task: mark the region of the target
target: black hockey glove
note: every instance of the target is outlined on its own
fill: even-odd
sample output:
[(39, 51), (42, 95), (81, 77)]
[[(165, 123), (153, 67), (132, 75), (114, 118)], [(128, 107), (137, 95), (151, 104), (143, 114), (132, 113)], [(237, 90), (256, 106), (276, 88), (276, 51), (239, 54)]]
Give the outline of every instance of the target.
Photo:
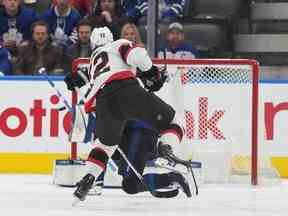
[(145, 88), (149, 90), (150, 92), (159, 91), (167, 78), (166, 72), (167, 71), (163, 70), (160, 71), (157, 66), (153, 65), (152, 66), (149, 70), (145, 71), (139, 71), (141, 70), (137, 69), (137, 77), (139, 77), (143, 83)]
[[(67, 89), (73, 91), (75, 90), (75, 86), (76, 87), (80, 88), (86, 84), (86, 83), (82, 76), (77, 73), (75, 75), (70, 73), (69, 74), (68, 73), (64, 79), (64, 80), (67, 86)], [(82, 74), (84, 74), (88, 79), (88, 72), (87, 68), (80, 68), (77, 70), (81, 70)]]

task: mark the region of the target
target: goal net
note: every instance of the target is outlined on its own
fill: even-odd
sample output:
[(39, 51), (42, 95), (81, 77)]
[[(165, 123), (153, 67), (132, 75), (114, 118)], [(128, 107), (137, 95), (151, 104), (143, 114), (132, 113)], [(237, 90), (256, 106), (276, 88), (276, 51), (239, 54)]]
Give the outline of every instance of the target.
[[(256, 185), (267, 179), (277, 179), (278, 175), (271, 165), (270, 155), (258, 143), (258, 104), (259, 96), (258, 91), (259, 67), (257, 62), (253, 60), (227, 59), (196, 59), (192, 60), (156, 60), (153, 62), (161, 67), (166, 67), (169, 75), (169, 81), (161, 90), (158, 95), (174, 107), (178, 114), (183, 117), (183, 121), (186, 131), (186, 136), (180, 148), (180, 152), (184, 158), (201, 162), (202, 166), (201, 171), (201, 178), (203, 182), (209, 182), (213, 183), (224, 182), (251, 182), (251, 184)], [(79, 67), (87, 67), (90, 60), (81, 58), (74, 61), (72, 68), (74, 74)], [(76, 158), (78, 149), (78, 154), (82, 152), (81, 147), (76, 143), (72, 143), (72, 157)], [(73, 103), (77, 102), (77, 96), (74, 92)]]

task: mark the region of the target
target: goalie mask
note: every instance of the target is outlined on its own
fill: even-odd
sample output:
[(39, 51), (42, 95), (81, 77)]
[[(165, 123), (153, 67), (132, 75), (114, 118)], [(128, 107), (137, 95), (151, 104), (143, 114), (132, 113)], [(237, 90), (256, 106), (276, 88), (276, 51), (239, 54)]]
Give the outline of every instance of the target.
[(90, 40), (92, 47), (92, 49), (95, 49), (97, 47), (105, 45), (105, 44), (113, 42), (113, 35), (109, 29), (110, 28), (105, 27), (101, 27), (99, 28), (94, 28), (91, 35)]

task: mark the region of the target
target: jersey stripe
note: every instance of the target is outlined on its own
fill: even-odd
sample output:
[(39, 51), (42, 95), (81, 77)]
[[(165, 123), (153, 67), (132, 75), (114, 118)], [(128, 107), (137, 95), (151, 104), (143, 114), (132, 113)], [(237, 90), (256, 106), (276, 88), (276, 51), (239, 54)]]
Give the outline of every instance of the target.
[(134, 45), (133, 43), (133, 46), (131, 46), (128, 44), (124, 44), (119, 47), (119, 52), (123, 61), (126, 63), (127, 63), (127, 59), (129, 54), (134, 48), (140, 47), (142, 46)]
[[(123, 71), (116, 73), (108, 78), (105, 82), (102, 88), (106, 85), (115, 80), (122, 80), (132, 78), (136, 79), (136, 75), (131, 71)], [(86, 113), (88, 113), (96, 111), (96, 97), (98, 93), (101, 88), (97, 91), (97, 92), (92, 98), (85, 102), (84, 107)]]

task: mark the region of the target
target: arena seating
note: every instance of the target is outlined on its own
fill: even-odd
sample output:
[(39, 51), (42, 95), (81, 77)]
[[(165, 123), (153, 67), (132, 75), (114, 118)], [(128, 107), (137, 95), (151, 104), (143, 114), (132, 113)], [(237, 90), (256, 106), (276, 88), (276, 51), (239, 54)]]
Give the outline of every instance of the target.
[(238, 22), (236, 34), (234, 36), (234, 58), (256, 58), (260, 63), (263, 68), (262, 78), (267, 79), (275, 78), (278, 79), (287, 77), (284, 72), (287, 68), (288, 62), (288, 47), (287, 43), (288, 37), (288, 13), (287, 15), (288, 7), (288, 1), (265, 0), (258, 0), (256, 1), (251, 1), (249, 13), (247, 17)]
[(190, 15), (190, 17), (196, 18), (209, 18), (224, 19), (232, 17), (236, 15), (241, 7), (243, 0), (216, 0), (218, 1), (212, 0), (192, 0), (190, 4), (190, 11), (192, 11)]
[(250, 17), (252, 25), (252, 29), (253, 33), (283, 33), (288, 32), (287, 28), (288, 20), (288, 3), (258, 3), (256, 2), (251, 4), (251, 15)]

